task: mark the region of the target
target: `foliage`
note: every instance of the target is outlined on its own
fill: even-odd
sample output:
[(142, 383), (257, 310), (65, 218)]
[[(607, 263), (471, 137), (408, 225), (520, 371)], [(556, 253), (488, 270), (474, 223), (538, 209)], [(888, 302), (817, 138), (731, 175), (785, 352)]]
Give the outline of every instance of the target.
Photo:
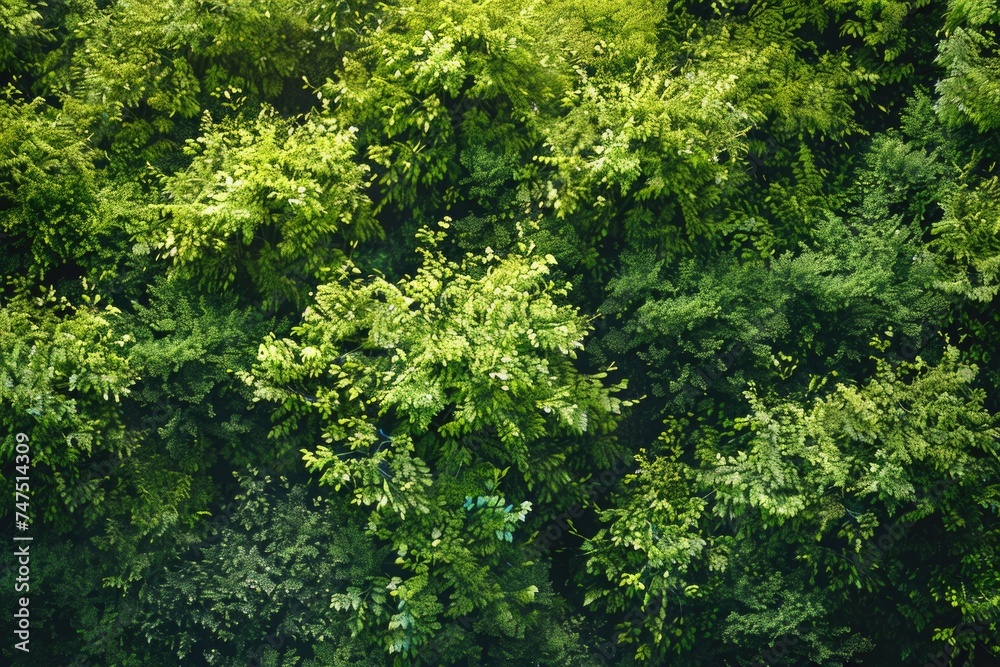
[[(0, 0), (0, 453), (6, 494), (30, 476), (32, 665), (135, 667), (179, 664), (545, 666), (992, 665), (1000, 653), (1000, 469), (1000, 244), (998, 6), (995, 0), (412, 0)], [(30, 471), (13, 447), (19, 432), (31, 438)], [(0, 652), (13, 665), (28, 658), (8, 642)]]
[[(94, 544), (122, 565), (107, 573), (105, 583), (128, 590), (148, 576), (151, 567), (162, 559), (159, 552), (190, 538), (189, 532), (200, 522), (200, 515), (219, 495), (218, 486), (208, 473), (222, 464), (238, 467), (269, 459), (273, 452), (265, 446), (267, 421), (247, 413), (252, 392), (232, 379), (234, 372), (250, 369), (258, 342), (268, 328), (260, 314), (238, 305), (233, 298), (196, 294), (189, 284), (161, 279), (148, 286), (148, 304), (133, 303), (120, 319), (133, 334), (134, 343), (129, 347), (129, 364), (142, 377), (134, 384), (125, 406), (126, 426), (139, 440), (129, 457), (113, 461), (115, 483), (105, 484), (101, 477), (92, 481), (106, 499), (101, 516), (106, 530), (95, 537)], [(76, 494), (86, 497), (91, 491), (81, 486)]]
[(226, 289), (243, 272), (268, 302), (298, 296), (303, 290), (302, 282), (319, 277), (345, 255), (336, 241), (355, 243), (378, 233), (370, 214), (370, 203), (362, 190), (365, 169), (353, 163), (353, 130), (339, 130), (334, 121), (313, 115), (298, 123), (286, 121), (265, 107), (254, 121), (242, 123), (231, 121), (216, 127), (206, 115), (202, 136), (186, 145), (193, 160), (187, 168), (164, 179), (163, 190), (166, 201), (161, 209), (165, 219), (153, 232), (154, 245), (162, 258), (170, 258), (175, 275), (196, 276), (208, 290)]
[(866, 358), (862, 348), (870, 337), (888, 329), (912, 338), (920, 336), (922, 323), (944, 304), (941, 298), (925, 291), (936, 276), (932, 263), (913, 263), (911, 258), (921, 250), (918, 230), (895, 219), (848, 223), (832, 215), (818, 228), (815, 241), (766, 262), (752, 258), (743, 261), (729, 253), (687, 259), (678, 266), (654, 260), (650, 253), (626, 255), (623, 273), (610, 282), (605, 309), (623, 322), (610, 329), (602, 342), (608, 356), (634, 351), (648, 366), (654, 393), (667, 399), (669, 409), (678, 415), (696, 405), (712, 410), (701, 398), (738, 401), (750, 381), (769, 387), (811, 388), (827, 372), (856, 377)]
[(9, 89), (0, 100), (0, 229), (29, 251), (32, 260), (28, 265), (34, 273), (42, 274), (61, 263), (78, 260), (86, 251), (96, 249), (102, 231), (96, 214), (99, 198), (99, 185), (95, 174), (93, 149), (68, 124), (46, 108), (45, 100), (40, 98), (25, 102)]
[(147, 638), (176, 656), (176, 660), (211, 665), (246, 665), (248, 660), (285, 665), (383, 665), (359, 630), (367, 623), (385, 621), (386, 579), (377, 569), (383, 557), (351, 513), (311, 493), (303, 486), (244, 477), (235, 500), (237, 507), (215, 543), (202, 550), (196, 559), (183, 560), (170, 567), (151, 588), (142, 626)]
[[(326, 443), (304, 449), (307, 468), (320, 473), (319, 483), (351, 491), (352, 503), (372, 508), (368, 529), (398, 550), (397, 564), (414, 573), (392, 591), (401, 603), (389, 629), (400, 628), (389, 651), (405, 651), (425, 641), (424, 618), (441, 612), (437, 597), (448, 589), (454, 613), (470, 613), (501, 593), (488, 568), (513, 557), (513, 534), (533, 506), (529, 500), (509, 505), (498, 488), (511, 467), (517, 476), (514, 491), (548, 501), (574, 484), (566, 459), (583, 454), (587, 435), (604, 433), (614, 425), (622, 403), (601, 385), (604, 374), (583, 375), (572, 366), (587, 326), (573, 308), (555, 303), (568, 289), (547, 279), (555, 259), (536, 255), (531, 244), (521, 243), (517, 254), (502, 258), (488, 250), (483, 257), (466, 256), (460, 264), (447, 260), (440, 249), (444, 232), (421, 232), (423, 262), (415, 277), (393, 284), (382, 278), (352, 279), (345, 268), (341, 281), (321, 286), (291, 340), (272, 338), (262, 345), (254, 373), (244, 378), (257, 386), (257, 398), (278, 403), (274, 436), (311, 445), (320, 438)], [(476, 453), (464, 440), (476, 433), (496, 434)], [(528, 602), (538, 590), (535, 585), (506, 593)]]
[[(132, 337), (116, 333), (110, 321), (119, 311), (111, 304), (100, 306), (100, 295), (83, 294), (83, 305), (75, 306), (50, 290), (41, 289), (38, 296), (31, 296), (22, 288), (0, 307), (0, 346), (3, 361), (0, 370), (0, 403), (4, 430), (3, 453), (5, 461), (14, 459), (15, 434), (23, 432), (30, 438), (34, 485), (42, 499), (36, 506), (45, 520), (56, 523), (66, 510), (72, 511), (79, 502), (72, 492), (75, 486), (86, 481), (86, 463), (99, 455), (126, 456), (132, 445), (124, 430), (121, 402), (136, 378), (123, 349)], [(7, 478), (7, 489), (13, 488), (13, 478)]]
[(960, 182), (942, 204), (944, 217), (933, 225), (932, 230), (937, 237), (932, 247), (948, 260), (947, 273), (942, 288), (949, 292), (955, 292), (975, 301), (989, 303), (995, 298), (1000, 287), (1000, 190), (996, 176), (978, 183), (974, 189)]
[[(982, 408), (985, 393), (972, 387), (977, 369), (961, 362), (957, 348), (949, 347), (940, 364), (932, 367), (922, 360), (895, 366), (878, 357), (876, 375), (864, 385), (838, 383), (832, 391), (811, 400), (764, 401), (755, 391), (747, 392), (749, 415), (731, 421), (728, 432), (702, 432), (683, 448), (675, 432), (666, 432), (661, 454), (644, 462), (639, 473), (626, 479), (631, 505), (603, 512), (610, 526), (593, 538), (589, 568), (617, 583), (617, 590), (600, 589), (592, 598), (610, 596), (609, 609), (622, 608), (628, 599), (648, 602), (662, 596), (687, 598), (694, 610), (648, 616), (640, 652), (693, 649), (702, 623), (771, 634), (772, 640), (795, 626), (787, 620), (780, 632), (733, 610), (726, 621), (710, 610), (724, 597), (721, 572), (743, 559), (784, 558), (793, 572), (805, 570), (815, 588), (828, 591), (819, 617), (830, 617), (841, 595), (849, 605), (859, 589), (882, 590), (900, 574), (890, 563), (909, 561), (908, 549), (921, 554), (925, 562), (939, 562), (955, 539), (970, 539), (963, 547), (976, 554), (978, 538), (960, 531), (966, 521), (997, 527), (996, 507), (982, 501), (996, 493), (998, 432), (994, 418)], [(965, 581), (960, 597), (966, 610), (957, 622), (996, 617), (993, 575), (981, 570)], [(912, 597), (923, 596), (923, 613), (942, 621), (952, 616), (950, 604), (941, 604), (933, 574), (924, 578), (906, 572)], [(881, 563), (881, 529), (893, 522), (907, 528), (894, 537), (889, 563)], [(908, 532), (938, 531), (937, 520), (953, 535), (948, 540), (910, 541)], [(678, 458), (692, 445), (697, 459), (693, 468)], [(876, 339), (875, 346), (884, 352), (888, 343)], [(917, 631), (927, 622), (910, 618)], [(801, 596), (790, 591), (780, 593), (798, 601)], [(822, 650), (837, 653), (836, 643)], [(905, 602), (899, 611), (908, 616)]]
[(32, 38), (36, 38), (42, 36), (42, 30), (37, 22), (41, 17), (36, 5), (26, 0), (5, 0), (0, 6), (0, 69), (7, 71), (15, 69), (18, 64), (16, 54), (26, 41)]
[(942, 119), (951, 124), (973, 123), (982, 133), (1000, 128), (1000, 117), (997, 113), (996, 102), (1000, 94), (1000, 58), (996, 54), (997, 47), (995, 30), (1000, 16), (995, 2), (976, 0), (954, 0), (948, 3), (948, 12), (945, 25), (946, 36), (939, 44), (938, 61), (947, 74), (936, 84), (940, 97)]
[(74, 5), (69, 17), (77, 31), (51, 59), (50, 84), (62, 93), (75, 114), (96, 118), (104, 123), (126, 120), (129, 109), (147, 108), (160, 116), (159, 131), (170, 127), (172, 116), (193, 117), (201, 112), (204, 93), (246, 87), (257, 96), (274, 99), (286, 89), (286, 81), (300, 79), (305, 72), (307, 59), (317, 57), (320, 50), (338, 47), (352, 12), (342, 3), (321, 3), (286, 0), (211, 2), (183, 1), (80, 3)]

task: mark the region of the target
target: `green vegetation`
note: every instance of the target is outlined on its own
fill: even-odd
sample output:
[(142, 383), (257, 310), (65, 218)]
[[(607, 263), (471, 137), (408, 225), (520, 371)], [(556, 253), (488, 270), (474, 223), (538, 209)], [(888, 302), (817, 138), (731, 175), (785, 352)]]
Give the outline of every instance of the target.
[[(3, 664), (46, 666), (470, 667), (1000, 665), (1000, 10), (995, 0), (455, 0), (396, 2), (329, 0), (0, 0), (0, 455), (4, 518), (14, 532), (17, 433), (31, 439), (31, 653), (2, 644)], [(16, 567), (8, 554), (1, 574), (5, 615), (14, 607)]]

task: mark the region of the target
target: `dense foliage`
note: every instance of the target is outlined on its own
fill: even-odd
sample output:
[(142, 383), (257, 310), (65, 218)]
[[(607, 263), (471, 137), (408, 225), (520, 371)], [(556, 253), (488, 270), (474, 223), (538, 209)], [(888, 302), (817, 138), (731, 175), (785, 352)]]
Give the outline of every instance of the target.
[[(0, 645), (5, 663), (39, 666), (560, 666), (1000, 665), (1000, 10), (995, 0), (389, 0), (0, 0), (0, 454), (4, 519), (13, 531), (17, 433), (31, 440), (31, 653)], [(15, 562), (4, 556), (4, 614), (14, 605)]]

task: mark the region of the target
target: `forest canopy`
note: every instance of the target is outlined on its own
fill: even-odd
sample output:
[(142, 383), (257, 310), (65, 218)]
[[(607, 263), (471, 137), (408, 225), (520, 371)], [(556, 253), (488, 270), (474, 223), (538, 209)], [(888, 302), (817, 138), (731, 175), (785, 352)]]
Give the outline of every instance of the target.
[(5, 532), (3, 663), (36, 667), (334, 667), (979, 666), (1000, 665), (1000, 7), (992, 0), (0, 0), (0, 454)]

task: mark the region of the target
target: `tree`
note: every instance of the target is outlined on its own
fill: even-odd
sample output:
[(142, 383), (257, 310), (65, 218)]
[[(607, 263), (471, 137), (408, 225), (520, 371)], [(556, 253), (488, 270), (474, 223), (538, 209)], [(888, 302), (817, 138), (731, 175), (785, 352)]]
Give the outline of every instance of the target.
[(78, 262), (89, 252), (95, 252), (105, 231), (98, 211), (100, 202), (100, 184), (94, 168), (94, 152), (87, 142), (76, 134), (72, 125), (48, 109), (44, 99), (36, 98), (30, 102), (24, 101), (9, 87), (0, 100), (0, 222), (5, 244), (14, 244), (30, 256), (30, 260), (21, 259), (22, 266), (40, 277), (62, 263)]
[(365, 533), (356, 511), (345, 507), (335, 499), (323, 499), (303, 486), (273, 479), (242, 476), (235, 506), (218, 536), (195, 556), (172, 564), (155, 585), (146, 587), (149, 601), (142, 622), (143, 633), (158, 649), (179, 659), (213, 665), (277, 664), (288, 665), (383, 665), (371, 633), (361, 632), (364, 627), (384, 620), (388, 579), (378, 569), (386, 554)]
[[(1000, 409), (1000, 220), (997, 7), (995, 0), (433, 0), (0, 0), (0, 453), (6, 488), (30, 473), (34, 532), (31, 565), (32, 665), (143, 667), (178, 664), (543, 666), (990, 665), (1000, 652), (997, 420)], [(30, 438), (31, 470), (13, 444)], [(0, 652), (16, 666), (21, 652), (7, 643)]]
[(937, 61), (945, 69), (945, 76), (937, 83), (942, 119), (953, 126), (971, 122), (981, 132), (988, 132), (1000, 128), (1000, 116), (996, 111), (996, 103), (1000, 96), (1000, 78), (997, 74), (998, 59), (995, 29), (1000, 17), (995, 2), (969, 1), (949, 1), (945, 24), (945, 38), (940, 41)]
[[(302, 446), (308, 468), (319, 474), (320, 484), (349, 490), (353, 503), (371, 508), (368, 529), (397, 552), (400, 569), (391, 594), (400, 603), (389, 624), (388, 651), (409, 652), (429, 640), (443, 611), (452, 618), (480, 610), (512, 615), (538, 592), (538, 585), (510, 588), (533, 563), (518, 555), (513, 536), (534, 505), (529, 500), (507, 503), (507, 493), (550, 504), (559, 496), (580, 496), (580, 486), (572, 473), (588, 458), (607, 459), (608, 450), (599, 439), (616, 423), (622, 403), (601, 381), (605, 374), (584, 375), (572, 365), (587, 329), (585, 320), (570, 307), (556, 303), (569, 289), (547, 279), (554, 258), (537, 256), (530, 244), (520, 243), (519, 252), (502, 259), (489, 250), (482, 256), (467, 255), (459, 264), (446, 259), (440, 246), (444, 232), (421, 231), (423, 263), (414, 277), (392, 284), (382, 278), (352, 279), (345, 268), (340, 281), (322, 285), (290, 339), (271, 338), (262, 345), (255, 370), (245, 381), (257, 384), (257, 399), (277, 403), (272, 436)], [(470, 436), (486, 435), (477, 448), (470, 447)]]
[[(727, 430), (703, 428), (692, 437), (673, 429), (663, 436), (664, 445), (643, 462), (640, 473), (625, 479), (632, 505), (603, 513), (610, 525), (591, 541), (589, 569), (619, 586), (610, 590), (596, 588), (593, 598), (608, 596), (608, 609), (622, 608), (631, 598), (645, 605), (663, 595), (687, 602), (646, 618), (641, 639), (637, 630), (627, 640), (639, 642), (638, 656), (683, 649), (697, 655), (696, 633), (722, 626), (723, 634), (755, 632), (764, 634), (752, 642), (761, 647), (787, 634), (806, 639), (789, 655), (787, 664), (797, 664), (818, 650), (830, 656), (851, 654), (841, 632), (808, 635), (822, 625), (842, 623), (856, 632), (861, 629), (850, 611), (861, 601), (898, 587), (908, 590), (894, 611), (908, 620), (912, 645), (899, 643), (881, 655), (919, 655), (931, 647), (931, 627), (955, 629), (972, 622), (996, 623), (998, 616), (994, 574), (980, 567), (983, 549), (992, 554), (992, 535), (1000, 523), (989, 499), (996, 493), (999, 432), (994, 417), (982, 408), (986, 393), (974, 386), (976, 368), (963, 362), (957, 349), (949, 346), (940, 364), (931, 366), (921, 359), (895, 366), (881, 357), (889, 342), (875, 339), (877, 373), (861, 385), (838, 383), (833, 390), (808, 400), (766, 400), (755, 391), (747, 392), (750, 414), (727, 424)], [(772, 578), (773, 585), (786, 580), (788, 600), (809, 599), (794, 581), (803, 575), (826, 602), (816, 611), (775, 624), (747, 613), (727, 589), (726, 569), (739, 563), (779, 563), (788, 576)], [(873, 611), (867, 638), (881, 647), (896, 628)], [(761, 575), (746, 570), (737, 586), (744, 587)], [(958, 648), (969, 653), (973, 642), (967, 637)]]
[(0, 6), (0, 71), (17, 71), (23, 65), (17, 57), (19, 51), (28, 40), (42, 36), (43, 32), (37, 21), (42, 18), (35, 4), (24, 0), (5, 0)]
[(202, 136), (187, 143), (187, 152), (193, 159), (188, 168), (163, 178), (162, 220), (136, 238), (147, 248), (156, 247), (159, 258), (170, 259), (173, 274), (196, 278), (209, 290), (226, 289), (239, 277), (250, 280), (265, 304), (276, 305), (281, 298), (298, 300), (312, 283), (344, 258), (346, 249), (379, 233), (364, 191), (366, 169), (354, 163), (354, 129), (342, 129), (336, 120), (316, 114), (293, 122), (282, 118), (271, 109), (263, 108), (256, 119), (248, 121), (228, 120), (216, 125), (208, 115), (204, 119)]
[[(4, 426), (3, 461), (14, 461), (15, 435), (24, 432), (30, 440), (31, 481), (39, 500), (34, 504), (44, 519), (68, 529), (65, 512), (74, 510), (80, 501), (75, 489), (81, 484), (95, 484), (86, 474), (86, 464), (99, 456), (126, 456), (133, 445), (125, 433), (121, 400), (128, 394), (136, 376), (122, 349), (132, 338), (113, 329), (111, 320), (119, 311), (112, 305), (99, 306), (100, 295), (84, 293), (80, 307), (44, 288), (34, 297), (23, 285), (0, 309), (0, 348), (3, 360), (0, 369), (0, 422)], [(13, 477), (4, 478), (7, 491), (13, 488)]]

